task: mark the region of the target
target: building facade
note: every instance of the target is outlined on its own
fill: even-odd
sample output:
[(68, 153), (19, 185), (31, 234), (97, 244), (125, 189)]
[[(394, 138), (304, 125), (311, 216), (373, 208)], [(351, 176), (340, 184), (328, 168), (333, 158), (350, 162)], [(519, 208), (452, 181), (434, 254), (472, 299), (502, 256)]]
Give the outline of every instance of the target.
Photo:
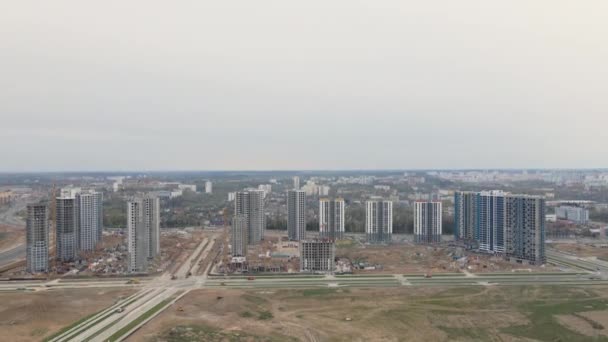
[(56, 220), (55, 224), (56, 234), (55, 232), (56, 256), (57, 260), (64, 262), (70, 262), (75, 260), (78, 254), (79, 246), (79, 227), (78, 223), (79, 219), (78, 205), (75, 197), (65, 193), (55, 199), (56, 203)]
[(519, 263), (539, 265), (546, 263), (545, 248), (545, 224), (546, 206), (544, 198), (537, 196), (514, 195), (506, 197), (507, 207), (505, 239), (505, 256), (508, 260)]
[(322, 239), (339, 240), (344, 238), (345, 228), (345, 203), (343, 198), (332, 199), (325, 198), (320, 200), (319, 205), (319, 234)]
[(414, 241), (417, 243), (436, 243), (441, 242), (442, 228), (442, 203), (439, 201), (416, 201), (414, 209)]
[(157, 256), (160, 251), (160, 202), (157, 197), (149, 196), (133, 198), (127, 204), (127, 234), (128, 256), (128, 272), (147, 272), (148, 260)]
[(28, 273), (48, 273), (49, 269), (49, 212), (46, 204), (32, 204), (27, 206), (26, 235), (26, 268)]
[(392, 239), (393, 225), (393, 203), (390, 201), (366, 201), (366, 229), (367, 241), (370, 243), (390, 243)]
[[(456, 192), (455, 197), (455, 236), (457, 240), (474, 240), (478, 245), (479, 250), (491, 253), (500, 254), (511, 260), (536, 264), (541, 264), (545, 262), (545, 200), (540, 196), (514, 195), (499, 191), (484, 191), (482, 192)], [(542, 213), (542, 220), (536, 220), (536, 215)]]
[(589, 212), (586, 208), (573, 206), (560, 206), (555, 209), (555, 213), (558, 219), (571, 221), (574, 223), (583, 225), (589, 223)]
[(322, 273), (333, 272), (335, 269), (335, 244), (330, 241), (324, 241), (320, 240), (312, 241), (304, 241), (300, 241), (300, 271), (305, 272)]
[(299, 190), (300, 188), (300, 177), (296, 176), (294, 176), (293, 179), (293, 189), (295, 190)]
[(206, 181), (205, 184), (205, 193), (210, 194), (213, 192), (213, 186), (211, 181)]
[(91, 251), (95, 249), (98, 244), (102, 240), (103, 224), (103, 193), (91, 190), (84, 190), (75, 194), (76, 201), (78, 206), (79, 218), (78, 222), (79, 228), (79, 251)]
[(306, 239), (306, 193), (302, 190), (289, 190), (287, 196), (288, 218), (288, 236), (290, 240), (297, 241)]
[(491, 253), (504, 253), (505, 249), (505, 238), (504, 240), (506, 203), (505, 199), (506, 193), (497, 190), (493, 191), (473, 192), (459, 192), (455, 193), (455, 234), (457, 239), (463, 240), (473, 240), (477, 242), (480, 250)]
[(266, 225), (264, 191), (255, 189), (248, 189), (244, 191), (237, 192), (235, 196), (235, 216), (244, 216), (247, 222), (247, 228), (248, 244), (252, 245), (259, 244), (264, 238)]
[(233, 217), (232, 224), (232, 242), (231, 240), (232, 256), (235, 257), (247, 257), (248, 238), (248, 234), (247, 219), (244, 215), (237, 215)]

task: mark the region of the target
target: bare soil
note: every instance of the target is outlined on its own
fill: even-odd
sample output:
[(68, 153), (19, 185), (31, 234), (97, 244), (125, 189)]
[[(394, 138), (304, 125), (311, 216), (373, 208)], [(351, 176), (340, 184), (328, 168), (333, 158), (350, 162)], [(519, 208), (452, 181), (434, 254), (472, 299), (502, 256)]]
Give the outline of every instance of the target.
[(14, 342), (27, 341), (38, 341), (84, 317), (97, 312), (113, 304), (121, 297), (127, 297), (135, 291), (127, 289), (72, 289), (68, 290), (57, 290), (33, 293), (0, 293), (0, 322), (1, 340)]

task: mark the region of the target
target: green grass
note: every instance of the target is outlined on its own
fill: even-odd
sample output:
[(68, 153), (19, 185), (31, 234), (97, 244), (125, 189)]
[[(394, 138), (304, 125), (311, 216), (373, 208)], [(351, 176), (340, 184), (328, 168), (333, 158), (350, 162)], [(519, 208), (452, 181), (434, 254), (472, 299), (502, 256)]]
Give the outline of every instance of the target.
[[(556, 287), (542, 288), (550, 294), (541, 300), (524, 302), (519, 305), (519, 310), (527, 316), (531, 323), (526, 325), (513, 326), (501, 329), (502, 332), (510, 334), (514, 336), (532, 339), (542, 341), (566, 341), (570, 342), (585, 341), (589, 341), (590, 337), (578, 333), (565, 327), (558, 322), (555, 315), (576, 315), (582, 312), (604, 310), (608, 309), (608, 301), (592, 298), (588, 292), (574, 292), (567, 289)], [(598, 337), (593, 341), (608, 341), (608, 337)]]
[[(301, 293), (304, 297), (325, 296), (330, 296), (338, 294), (341, 294), (335, 289), (325, 288), (321, 288), (319, 289), (309, 289), (300, 291)], [(349, 291), (342, 288), (341, 293), (346, 293)]]
[(112, 335), (108, 339), (109, 342), (113, 342), (117, 340), (124, 335), (130, 331), (142, 322), (149, 318), (162, 309), (169, 303), (173, 300), (173, 298), (169, 298), (164, 300), (146, 312)]

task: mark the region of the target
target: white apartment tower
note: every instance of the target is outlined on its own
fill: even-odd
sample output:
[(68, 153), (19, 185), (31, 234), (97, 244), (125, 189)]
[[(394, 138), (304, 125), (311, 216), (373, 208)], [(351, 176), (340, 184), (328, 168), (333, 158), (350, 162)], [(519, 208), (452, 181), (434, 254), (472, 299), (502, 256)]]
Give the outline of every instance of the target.
[(287, 195), (288, 217), (288, 236), (290, 240), (297, 241), (304, 240), (306, 237), (306, 193), (302, 190), (289, 190)]
[(294, 176), (293, 179), (293, 189), (298, 190), (300, 189), (300, 177), (298, 176)]
[(414, 241), (417, 243), (437, 243), (441, 241), (442, 229), (442, 203), (439, 201), (415, 201), (414, 216)]
[(84, 251), (92, 251), (102, 239), (103, 225), (103, 193), (91, 190), (83, 190), (75, 195), (79, 209), (79, 250)]
[(344, 238), (345, 227), (344, 222), (345, 224), (345, 203), (343, 199), (339, 198), (332, 200), (325, 198), (320, 200), (319, 205), (319, 234), (322, 239), (339, 240)]
[(370, 243), (390, 243), (392, 238), (393, 226), (393, 203), (390, 201), (366, 201), (366, 229), (367, 241)]
[(241, 215), (245, 217), (247, 226), (248, 245), (253, 245), (258, 244), (264, 237), (266, 224), (265, 209), (265, 204), (264, 200), (265, 194), (264, 190), (250, 189), (249, 189), (235, 193), (235, 216)]
[(210, 194), (213, 192), (213, 188), (212, 183), (211, 181), (206, 181), (205, 184), (205, 193)]
[(43, 204), (33, 204), (27, 206), (26, 237), (26, 254), (27, 272), (32, 273), (47, 273), (49, 270), (49, 223), (48, 221), (49, 215), (47, 206)]
[(133, 199), (127, 203), (127, 238), (129, 258), (128, 261), (128, 268), (129, 272), (147, 272), (148, 260), (158, 256), (160, 249), (160, 202), (158, 198), (150, 196), (146, 196)]

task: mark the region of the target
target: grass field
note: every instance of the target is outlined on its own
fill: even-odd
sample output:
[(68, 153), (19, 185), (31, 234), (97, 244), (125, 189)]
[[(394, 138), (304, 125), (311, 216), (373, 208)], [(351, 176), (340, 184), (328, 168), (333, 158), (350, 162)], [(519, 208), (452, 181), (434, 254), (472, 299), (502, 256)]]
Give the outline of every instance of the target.
[(169, 308), (131, 337), (129, 341), (186, 341), (193, 340), (218, 341), (460, 341), (608, 341), (608, 288), (571, 288), (555, 286), (521, 287), (465, 287), (453, 288), (325, 289), (263, 291), (246, 291), (222, 289), (193, 291), (176, 303), (183, 311)]

